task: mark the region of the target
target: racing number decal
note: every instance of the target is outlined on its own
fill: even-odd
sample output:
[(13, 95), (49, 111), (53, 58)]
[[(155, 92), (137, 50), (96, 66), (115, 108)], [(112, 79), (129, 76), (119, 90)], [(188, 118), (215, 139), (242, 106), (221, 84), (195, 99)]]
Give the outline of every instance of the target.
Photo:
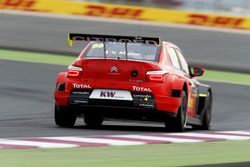
[(104, 44), (102, 43), (100, 44), (94, 44), (93, 43), (92, 48), (103, 48), (104, 46)]
[(244, 23), (245, 19), (243, 18), (239, 18), (223, 16), (211, 16), (203, 14), (192, 14), (188, 15), (189, 20), (188, 22), (189, 24), (198, 25), (213, 26), (222, 27), (233, 28), (242, 29), (241, 25)]

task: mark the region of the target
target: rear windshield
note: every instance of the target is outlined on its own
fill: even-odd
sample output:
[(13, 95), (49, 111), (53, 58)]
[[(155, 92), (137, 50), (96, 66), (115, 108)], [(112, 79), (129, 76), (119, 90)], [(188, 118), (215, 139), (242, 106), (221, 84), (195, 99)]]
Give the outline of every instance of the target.
[[(135, 60), (150, 61), (154, 61), (158, 58), (159, 54), (159, 46), (155, 45), (145, 44), (131, 43), (127, 43), (127, 47), (125, 43), (113, 42), (104, 42), (106, 43), (100, 42), (91, 42), (89, 46), (89, 50), (85, 53), (84, 58), (105, 58), (105, 56), (106, 56), (107, 59), (130, 59)], [(106, 54), (106, 55), (104, 55), (104, 49)]]

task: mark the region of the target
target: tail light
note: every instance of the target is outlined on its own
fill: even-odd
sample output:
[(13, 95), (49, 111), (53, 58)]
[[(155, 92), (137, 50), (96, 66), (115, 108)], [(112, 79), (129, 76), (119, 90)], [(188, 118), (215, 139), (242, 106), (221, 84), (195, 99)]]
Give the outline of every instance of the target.
[(80, 67), (75, 66), (71, 65), (68, 67), (67, 77), (74, 78), (80, 77), (80, 76), (82, 72), (82, 68)]
[(149, 71), (146, 73), (147, 79), (148, 81), (157, 82), (163, 82), (164, 78), (164, 77), (168, 72), (167, 71), (163, 71), (159, 70), (161, 71)]

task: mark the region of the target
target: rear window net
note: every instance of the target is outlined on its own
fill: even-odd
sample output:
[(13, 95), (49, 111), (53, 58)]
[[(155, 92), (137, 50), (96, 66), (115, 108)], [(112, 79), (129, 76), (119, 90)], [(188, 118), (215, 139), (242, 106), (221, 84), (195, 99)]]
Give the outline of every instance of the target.
[(155, 45), (139, 43), (132, 43), (112, 42), (91, 42), (89, 43), (87, 52), (83, 55), (83, 58), (96, 58), (117, 59), (129, 59), (133, 60), (150, 61), (156, 61), (159, 55), (159, 50), (160, 46), (159, 45)]

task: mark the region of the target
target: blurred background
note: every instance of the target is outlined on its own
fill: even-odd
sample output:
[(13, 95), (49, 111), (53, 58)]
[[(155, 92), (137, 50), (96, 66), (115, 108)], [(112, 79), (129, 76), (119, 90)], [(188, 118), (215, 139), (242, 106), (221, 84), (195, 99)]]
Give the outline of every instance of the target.
[(121, 4), (134, 5), (141, 6), (154, 7), (165, 8), (183, 10), (187, 10), (200, 11), (207, 12), (226, 13), (230, 14), (231, 13), (238, 15), (242, 15), (246, 16), (246, 15), (250, 16), (250, 9), (249, 11), (250, 5), (250, 0), (73, 0), (71, 1), (90, 2), (101, 2), (113, 4)]

